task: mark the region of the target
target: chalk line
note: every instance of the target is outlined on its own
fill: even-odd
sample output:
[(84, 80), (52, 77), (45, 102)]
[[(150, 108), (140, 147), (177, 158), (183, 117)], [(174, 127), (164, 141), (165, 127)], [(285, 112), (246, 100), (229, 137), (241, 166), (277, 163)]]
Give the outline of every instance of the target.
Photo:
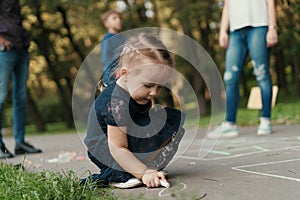
[(277, 178), (288, 180), (299, 182), (300, 182), (300, 179), (298, 178), (289, 177), (280, 175), (265, 173), (254, 171), (242, 169), (240, 168), (247, 168), (251, 167), (262, 166), (276, 164), (285, 163), (289, 162), (300, 161), (300, 157), (299, 159), (293, 159), (278, 161), (268, 162), (253, 164), (240, 166), (234, 167), (232, 167), (233, 170), (242, 171), (242, 172), (265, 176)]
[(192, 160), (199, 160), (208, 161), (219, 160), (235, 158), (240, 157), (252, 155), (268, 152), (276, 151), (287, 150), (293, 150), (293, 148), (299, 148), (300, 146), (300, 145), (298, 146), (286, 147), (282, 148), (268, 149), (269, 150), (260, 151), (246, 152), (248, 153), (237, 154), (229, 156), (222, 157), (210, 158), (204, 158), (193, 156), (186, 156), (182, 155), (180, 158)]
[(231, 155), (231, 153), (224, 151), (211, 150), (209, 153), (221, 155), (227, 155), (227, 156)]
[(261, 147), (262, 146), (255, 145), (251, 147), (254, 147), (252, 148), (263, 151), (268, 151), (269, 149)]
[(168, 196), (172, 195), (176, 193), (178, 193), (186, 189), (187, 185), (186, 187), (186, 184), (182, 183), (179, 184), (183, 185), (183, 189), (182, 187), (181, 189), (174, 192), (173, 191), (170, 193), (163, 194), (164, 191), (168, 189), (171, 189), (169, 188), (165, 188), (160, 191), (158, 195), (160, 196), (158, 197)]

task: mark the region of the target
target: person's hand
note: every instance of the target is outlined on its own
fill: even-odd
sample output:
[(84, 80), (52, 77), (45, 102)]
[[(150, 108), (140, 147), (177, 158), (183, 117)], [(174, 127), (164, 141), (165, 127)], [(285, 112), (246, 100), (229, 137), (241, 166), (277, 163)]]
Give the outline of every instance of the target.
[(159, 187), (160, 187), (160, 180), (165, 181), (166, 181), (166, 179), (163, 173), (164, 172), (159, 172), (155, 170), (149, 169), (145, 171), (142, 177), (142, 181), (148, 188)]
[(228, 43), (229, 37), (227, 32), (221, 31), (219, 35), (219, 44), (221, 48), (226, 48), (228, 47)]
[(267, 47), (271, 47), (277, 44), (278, 42), (278, 35), (276, 29), (269, 29), (266, 36)]
[(0, 36), (0, 44), (2, 47), (1, 46), (2, 50), (1, 48), (2, 51), (6, 50), (9, 51), (12, 47), (12, 46), (11, 42), (4, 38), (5, 37)]

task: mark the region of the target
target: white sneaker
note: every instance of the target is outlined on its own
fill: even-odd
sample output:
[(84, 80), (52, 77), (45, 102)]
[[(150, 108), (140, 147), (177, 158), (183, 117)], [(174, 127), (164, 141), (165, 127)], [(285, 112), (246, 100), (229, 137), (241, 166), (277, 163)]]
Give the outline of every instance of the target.
[(257, 131), (257, 135), (267, 135), (272, 133), (272, 126), (269, 118), (267, 118), (261, 117), (260, 120), (260, 124)]
[(233, 124), (229, 122), (224, 122), (223, 124), (218, 127), (214, 130), (208, 133), (207, 136), (207, 137), (211, 139), (218, 138), (222, 138), (235, 137), (239, 135), (239, 133), (236, 124)]
[(142, 181), (136, 178), (132, 178), (128, 180), (129, 181), (118, 183), (110, 183), (111, 186), (114, 187), (122, 189), (126, 189), (135, 187), (139, 186), (143, 184)]

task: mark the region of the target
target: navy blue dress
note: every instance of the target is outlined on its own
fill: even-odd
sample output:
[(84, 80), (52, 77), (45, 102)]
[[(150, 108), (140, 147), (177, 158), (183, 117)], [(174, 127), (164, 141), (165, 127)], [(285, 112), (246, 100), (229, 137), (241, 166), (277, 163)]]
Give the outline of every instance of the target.
[(111, 182), (125, 182), (134, 176), (124, 171), (113, 158), (109, 151), (107, 141), (107, 126), (127, 127), (128, 149), (141, 161), (150, 155), (155, 151), (159, 151), (163, 143), (170, 140), (182, 127), (185, 116), (181, 111), (171, 108), (151, 108), (151, 101), (144, 105), (139, 104), (130, 97), (129, 93), (114, 82), (113, 82), (97, 97), (91, 109), (89, 114), (87, 135), (85, 139), (85, 143), (88, 149), (89, 158), (100, 168), (101, 173), (93, 176), (94, 178)]

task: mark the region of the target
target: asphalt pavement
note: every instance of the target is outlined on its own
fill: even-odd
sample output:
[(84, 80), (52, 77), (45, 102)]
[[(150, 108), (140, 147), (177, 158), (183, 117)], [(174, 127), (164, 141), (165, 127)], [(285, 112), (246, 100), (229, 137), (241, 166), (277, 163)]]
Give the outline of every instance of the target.
[[(256, 136), (256, 127), (240, 127), (240, 136), (233, 138), (214, 140), (209, 140), (205, 139), (206, 129), (187, 129), (178, 153), (176, 157), (166, 169), (168, 172), (168, 180), (171, 184), (171, 188), (162, 188), (148, 189), (143, 186), (131, 189), (120, 190), (114, 188), (114, 192), (122, 199), (129, 196), (139, 198), (143, 196), (144, 199), (193, 199), (216, 200), (238, 200), (249, 199), (254, 200), (267, 199), (279, 199), (298, 200), (300, 196), (300, 125), (273, 126), (273, 134), (266, 136)], [(29, 136), (26, 138), (28, 142), (42, 149), (44, 153), (24, 156), (17, 156), (13, 158), (5, 160), (5, 159), (0, 162), (17, 164), (24, 163), (26, 170), (37, 172), (44, 170), (56, 170), (61, 171), (73, 170), (80, 177), (85, 177), (91, 174), (99, 171), (88, 159), (86, 153), (86, 149), (82, 141), (84, 134), (69, 133), (71, 134), (64, 134)], [(12, 137), (4, 137), (7, 148), (13, 152), (14, 140)]]

